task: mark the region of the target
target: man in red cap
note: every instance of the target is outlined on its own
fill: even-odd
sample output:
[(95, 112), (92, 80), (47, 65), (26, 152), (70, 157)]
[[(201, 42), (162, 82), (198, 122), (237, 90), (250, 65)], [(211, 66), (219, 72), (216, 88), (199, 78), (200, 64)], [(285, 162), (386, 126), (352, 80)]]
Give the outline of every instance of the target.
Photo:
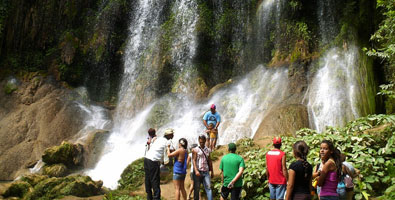
[(280, 150), (281, 146), (281, 139), (279, 136), (278, 138), (274, 137), (273, 142), (274, 149), (269, 151), (266, 155), (266, 177), (267, 175), (269, 181), (270, 199), (275, 200), (285, 199), (284, 198), (285, 194), (288, 175), (286, 165), (286, 156), (284, 152)]
[(216, 105), (214, 104), (212, 104), (209, 111), (206, 112), (203, 117), (203, 122), (207, 130), (206, 132), (210, 135), (208, 135), (208, 140), (206, 146), (212, 150), (214, 150), (216, 144), (218, 133), (218, 126), (220, 125), (221, 119), (221, 118), (219, 114), (216, 110)]

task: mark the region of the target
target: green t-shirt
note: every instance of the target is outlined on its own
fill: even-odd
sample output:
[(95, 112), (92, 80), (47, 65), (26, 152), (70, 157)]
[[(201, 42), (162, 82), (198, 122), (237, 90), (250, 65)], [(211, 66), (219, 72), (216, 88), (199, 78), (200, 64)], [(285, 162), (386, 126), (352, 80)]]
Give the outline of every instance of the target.
[[(239, 172), (239, 168), (241, 167), (245, 168), (245, 164), (243, 159), (242, 157), (238, 155), (233, 153), (229, 153), (223, 157), (220, 163), (220, 170), (223, 171), (224, 177), (224, 185), (226, 188), (229, 184), (237, 174)], [(242, 187), (243, 182), (242, 181), (242, 177), (240, 177), (236, 182), (234, 185), (234, 187)]]

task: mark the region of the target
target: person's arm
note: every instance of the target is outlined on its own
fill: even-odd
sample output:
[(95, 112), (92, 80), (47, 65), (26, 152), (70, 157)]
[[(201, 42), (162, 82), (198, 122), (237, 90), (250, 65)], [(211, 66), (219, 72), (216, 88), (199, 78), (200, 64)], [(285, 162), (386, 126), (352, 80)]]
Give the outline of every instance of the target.
[(319, 166), (320, 165), (316, 165), (316, 166), (312, 175), (312, 177), (313, 179), (319, 176), (319, 171), (320, 173)]
[(207, 130), (209, 128), (206, 120), (203, 119), (203, 122)]
[(325, 181), (325, 179), (327, 175), (330, 171), (332, 171), (337, 168), (336, 167), (334, 163), (334, 162), (328, 160), (323, 166), (322, 170), (321, 171), (320, 173), (319, 171), (319, 177), (317, 183), (318, 186), (322, 187)]
[(215, 131), (216, 129), (217, 131), (220, 124), (220, 122), (217, 122), (215, 127)]
[(230, 183), (229, 185), (232, 186), (228, 188), (232, 188), (237, 180), (241, 177), (244, 171), (244, 167), (240, 167), (238, 172), (231, 182)]
[(224, 175), (222, 170), (220, 170), (221, 180), (222, 185), (224, 182)]
[(217, 130), (221, 122), (221, 118), (219, 114), (218, 113), (217, 117), (215, 129)]
[(291, 200), (291, 198), (294, 186), (295, 180), (295, 171), (291, 169), (289, 169), (288, 174), (289, 172), (289, 176), (286, 192), (287, 190), (285, 200)]
[(210, 156), (210, 152), (207, 156), (208, 161), (208, 165), (210, 165), (209, 168), (211, 172), (211, 178), (214, 178), (214, 170), (212, 164), (212, 163)]
[(192, 156), (194, 171), (196, 176), (200, 176), (200, 174), (197, 167), (197, 154), (196, 150), (193, 150), (192, 153), (193, 156)]
[(284, 154), (284, 156), (282, 158), (282, 170), (283, 174), (287, 181), (288, 179), (288, 173), (286, 165), (286, 154)]
[(181, 149), (177, 149), (176, 151), (172, 152), (171, 153), (170, 146), (167, 146), (167, 156), (170, 157), (177, 157), (178, 156)]
[(188, 153), (187, 162), (187, 166), (189, 166), (191, 162), (191, 155), (190, 157)]

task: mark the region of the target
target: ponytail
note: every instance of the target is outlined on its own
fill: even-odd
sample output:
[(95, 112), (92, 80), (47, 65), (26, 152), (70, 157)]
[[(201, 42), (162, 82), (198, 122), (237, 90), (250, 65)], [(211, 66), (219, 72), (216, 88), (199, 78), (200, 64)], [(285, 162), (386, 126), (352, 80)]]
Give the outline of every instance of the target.
[(307, 178), (312, 175), (310, 174), (309, 174), (308, 170), (309, 164), (307, 161), (307, 156), (309, 152), (309, 148), (305, 142), (303, 141), (297, 141), (293, 146), (293, 150), (295, 155), (301, 159), (302, 159), (303, 169), (304, 167), (305, 178)]

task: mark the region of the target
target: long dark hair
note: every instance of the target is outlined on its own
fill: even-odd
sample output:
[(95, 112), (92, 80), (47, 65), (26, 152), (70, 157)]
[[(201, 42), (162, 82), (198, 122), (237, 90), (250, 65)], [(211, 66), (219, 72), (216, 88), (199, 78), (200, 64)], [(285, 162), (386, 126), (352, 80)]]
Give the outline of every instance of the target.
[(336, 149), (332, 141), (328, 140), (324, 140), (320, 143), (322, 144), (324, 143), (328, 145), (330, 151), (332, 151), (331, 157), (332, 157), (335, 162), (335, 163), (337, 170), (336, 170), (338, 178), (340, 178), (342, 171), (342, 162), (340, 158), (340, 150)]
[(303, 141), (297, 141), (293, 146), (293, 151), (296, 157), (302, 159), (303, 166), (304, 168), (305, 178), (308, 178), (310, 174), (310, 176), (312, 175), (309, 173), (308, 172), (309, 163), (307, 161), (307, 156), (309, 152), (309, 148), (305, 142)]
[(181, 138), (180, 140), (179, 138), (179, 142), (184, 149), (187, 150), (188, 142), (185, 138)]

